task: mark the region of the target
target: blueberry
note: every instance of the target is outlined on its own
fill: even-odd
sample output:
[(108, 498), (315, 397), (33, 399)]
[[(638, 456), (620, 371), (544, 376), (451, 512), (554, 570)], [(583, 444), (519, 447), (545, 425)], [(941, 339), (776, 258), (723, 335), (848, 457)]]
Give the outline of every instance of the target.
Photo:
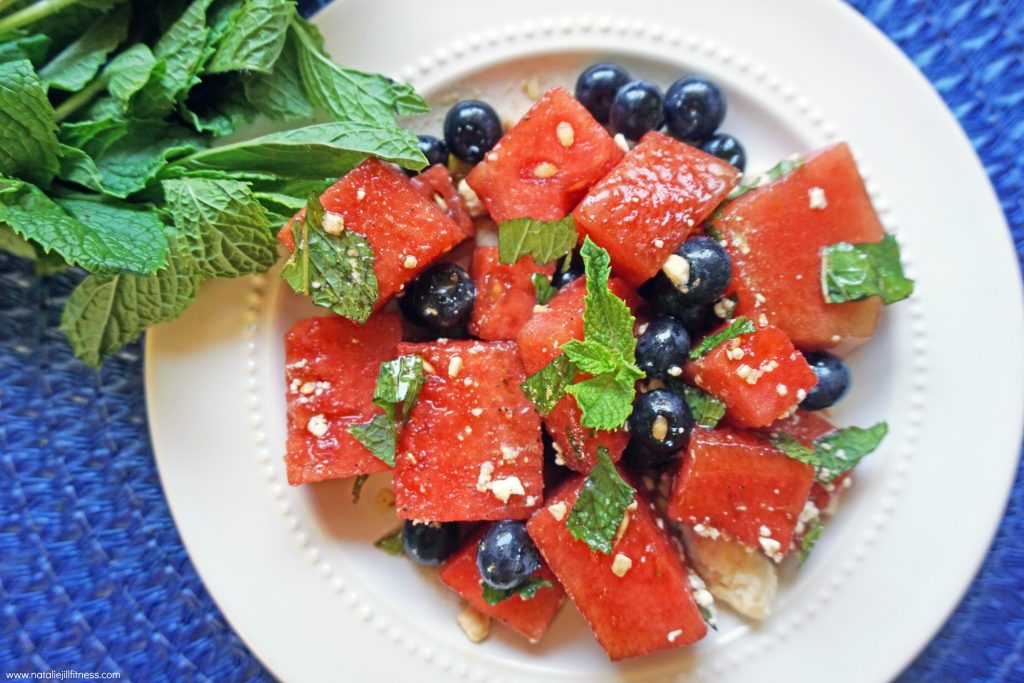
[(731, 261), (725, 249), (713, 238), (701, 235), (687, 239), (666, 263), (659, 275), (665, 277), (679, 291), (681, 303), (690, 306), (697, 306), (713, 302), (723, 295), (729, 284), (732, 274)]
[(455, 551), (459, 542), (459, 529), (457, 524), (450, 523), (420, 522), (406, 521), (402, 531), (402, 541), (405, 554), (419, 564), (430, 565), (437, 565), (442, 563)]
[(746, 156), (744, 148), (736, 138), (728, 134), (722, 133), (717, 133), (701, 145), (701, 149), (707, 153), (725, 161), (742, 172), (745, 170), (746, 162)]
[(656, 455), (667, 455), (678, 451), (685, 447), (693, 427), (693, 419), (690, 411), (684, 400), (678, 395), (666, 389), (656, 389), (639, 395), (634, 402), (633, 411), (629, 418), (630, 438), (639, 446)]
[(457, 265), (449, 263), (440, 263), (430, 267), (407, 285), (404, 295), (399, 299), (399, 308), (408, 320), (436, 332), (451, 332), (457, 330), (468, 321), (472, 312), (476, 289), (475, 285), (467, 272)]
[(492, 588), (499, 590), (509, 590), (521, 585), (541, 566), (539, 552), (527, 533), (525, 523), (517, 520), (507, 520), (500, 522), (489, 528), (479, 543), (477, 555), (477, 566), (483, 583)]
[(551, 281), (553, 286), (559, 289), (584, 275), (584, 266), (582, 258), (578, 252), (574, 252), (570, 261), (568, 268), (563, 270), (563, 262), (560, 261)]
[(701, 335), (722, 322), (722, 318), (716, 315), (713, 304), (691, 305), (682, 294), (662, 272), (653, 278), (642, 284), (638, 291), (657, 313), (675, 318), (682, 322), (689, 333), (691, 340)]
[(682, 322), (672, 317), (663, 316), (655, 318), (648, 323), (638, 339), (636, 349), (636, 364), (651, 378), (663, 378), (680, 375), (681, 369), (687, 361), (691, 346), (691, 340), (687, 330)]
[(630, 439), (623, 453), (622, 459), (631, 469), (642, 472), (658, 472), (677, 462), (680, 456), (680, 451), (674, 451), (670, 453), (655, 452), (645, 447), (637, 439)]
[(609, 116), (611, 126), (617, 132), (632, 140), (638, 140), (648, 131), (660, 129), (664, 123), (663, 108), (663, 94), (658, 86), (647, 81), (635, 80), (622, 86), (617, 92), (611, 104)]
[(799, 406), (803, 409), (813, 411), (827, 408), (835, 404), (846, 392), (850, 383), (850, 373), (847, 365), (839, 358), (829, 353), (821, 351), (804, 353), (805, 358), (817, 376), (818, 382), (808, 393)]
[(593, 116), (596, 120), (603, 124), (608, 122), (611, 103), (619, 89), (630, 80), (629, 74), (620, 66), (608, 63), (602, 63), (591, 66), (580, 75), (577, 81), (575, 91), (575, 97)]
[(725, 96), (716, 85), (704, 78), (696, 76), (679, 79), (668, 88), (664, 104), (664, 115), (670, 132), (678, 139), (693, 142), (703, 142), (713, 135), (725, 117), (727, 105)]
[(427, 159), (428, 165), (426, 168), (439, 164), (447, 166), (449, 155), (449, 149), (445, 141), (433, 136), (427, 135), (419, 135), (417, 144), (419, 149)]
[(474, 100), (465, 100), (457, 103), (447, 111), (444, 124), (444, 135), (447, 146), (456, 157), (465, 162), (473, 164), (480, 162), (486, 153), (496, 145), (503, 133), (502, 123), (494, 109), (486, 103)]

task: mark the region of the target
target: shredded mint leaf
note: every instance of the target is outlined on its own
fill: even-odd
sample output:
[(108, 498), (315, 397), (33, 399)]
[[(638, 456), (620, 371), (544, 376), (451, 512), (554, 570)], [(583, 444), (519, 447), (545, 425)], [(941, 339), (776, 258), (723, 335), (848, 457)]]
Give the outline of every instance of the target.
[(683, 385), (683, 397), (689, 408), (695, 422), (701, 426), (710, 429), (714, 428), (726, 412), (726, 405), (721, 400), (702, 390), (688, 385)]
[(571, 252), (578, 240), (574, 218), (570, 215), (556, 221), (541, 221), (530, 218), (520, 218), (501, 222), (498, 226), (499, 232), (499, 261), (503, 264), (512, 264), (527, 255), (531, 255), (537, 264), (547, 264)]
[(361, 497), (362, 490), (366, 482), (369, 478), (369, 475), (365, 474), (361, 475), (357, 475), (353, 480), (352, 495), (352, 500), (353, 504), (357, 504)]
[(816, 545), (824, 528), (822, 521), (818, 518), (814, 518), (808, 525), (800, 541), (799, 548), (799, 565), (801, 566), (805, 563), (813, 549)]
[(395, 465), (397, 435), (399, 426), (404, 422), (415, 403), (425, 381), (422, 358), (416, 355), (407, 355), (382, 364), (379, 371), (373, 399), (373, 403), (383, 409), (386, 413), (376, 415), (367, 423), (349, 425), (349, 432), (375, 456), (390, 466)]
[(361, 323), (368, 319), (379, 296), (377, 279), (373, 269), (374, 255), (366, 237), (344, 228), (339, 235), (329, 234), (324, 228), (325, 212), (316, 194), (310, 194), (305, 217), (293, 223), (292, 230), (295, 246), (294, 251), (281, 270), (281, 277), (297, 292), (309, 296), (314, 304), (327, 308), (340, 315)]
[(221, 73), (235, 71), (245, 71), (269, 73), (280, 55), (287, 35), (290, 21), (294, 8), (294, 2), (287, 0), (245, 0), (225, 33), (221, 38), (216, 52), (204, 70), (208, 73)]
[(402, 535), (403, 527), (400, 526), (395, 530), (378, 539), (374, 544), (375, 547), (391, 555), (397, 556), (401, 556), (405, 554), (402, 539)]
[(282, 52), (269, 74), (254, 74), (243, 82), (247, 99), (265, 115), (272, 119), (279, 120), (310, 118), (314, 112), (314, 107), (307, 97), (303, 84), (298, 62), (298, 51), (293, 33), (289, 32)]
[(701, 605), (697, 605), (700, 613), (707, 626), (717, 632), (718, 631), (717, 622), (714, 612), (711, 608)]
[(625, 368), (614, 374), (604, 374), (577, 383), (567, 388), (567, 392), (573, 395), (582, 412), (581, 422), (582, 426), (602, 430), (612, 430), (620, 428), (627, 420), (632, 411), (635, 394), (635, 382), (642, 377), (644, 373), (634, 374)]
[(496, 605), (516, 595), (524, 601), (534, 598), (539, 590), (546, 587), (553, 587), (553, 584), (548, 580), (531, 577), (520, 586), (510, 589), (499, 590), (486, 585), (482, 583), (482, 594), (485, 601), (490, 605)]
[(733, 190), (727, 198), (727, 201), (732, 201), (754, 190), (764, 186), (785, 176), (800, 167), (804, 163), (802, 159), (784, 159), (767, 171), (759, 176), (751, 182), (742, 184)]
[(178, 317), (195, 297), (201, 278), (190, 271), (187, 265), (174, 250), (172, 246), (167, 265), (156, 274), (144, 276), (126, 274), (118, 275), (91, 275), (82, 281), (71, 294), (64, 308), (60, 327), (67, 337), (76, 355), (90, 365), (98, 367), (103, 357), (119, 349), (140, 336), (143, 331), (152, 325)]
[(812, 448), (806, 447), (795, 437), (785, 432), (778, 431), (770, 433), (769, 440), (773, 445), (789, 457), (814, 466), (819, 480), (829, 484), (841, 474), (854, 468), (858, 462), (876, 449), (889, 431), (886, 422), (880, 422), (869, 428), (850, 427), (841, 429), (815, 440)]
[(705, 337), (696, 347), (691, 350), (690, 355), (690, 360), (696, 360), (708, 354), (719, 345), (736, 337), (741, 335), (754, 333), (756, 330), (754, 323), (745, 317), (742, 316), (735, 319), (727, 328), (716, 334)]
[(584, 541), (593, 550), (609, 555), (613, 549), (615, 535), (626, 512), (626, 508), (634, 501), (635, 489), (622, 479), (611, 460), (607, 448), (599, 446), (595, 465), (585, 481), (577, 499), (566, 521), (566, 527), (575, 539)]
[(568, 357), (564, 354), (560, 354), (540, 370), (521, 384), (521, 388), (524, 394), (535, 406), (540, 414), (547, 415), (552, 411), (575, 379), (578, 370)]
[(900, 260), (899, 247), (893, 235), (886, 235), (884, 239), (877, 243), (854, 244), (842, 242), (828, 246), (822, 251), (821, 281), (823, 295), (827, 303), (840, 303), (859, 300), (878, 295), (887, 306), (908, 297), (913, 293), (914, 281), (905, 277)]
[(209, 277), (235, 277), (245, 274), (264, 272), (277, 261), (277, 246), (264, 211), (247, 184), (235, 181), (191, 178), (163, 181), (166, 203), (177, 230), (184, 240), (197, 273)]
[(558, 291), (551, 283), (548, 277), (541, 273), (534, 273), (531, 277), (531, 281), (535, 289), (537, 304), (542, 306), (547, 304), (554, 296)]
[(47, 97), (45, 87), (27, 59), (0, 64), (0, 174), (25, 179), (45, 186), (59, 170), (59, 148), (54, 121), (54, 111)]
[(107, 56), (119, 46), (128, 36), (129, 9), (127, 5), (122, 5), (111, 12), (102, 16), (86, 29), (83, 34), (52, 59), (39, 71), (39, 75), (51, 88), (72, 92), (81, 90), (93, 79), (107, 60)]

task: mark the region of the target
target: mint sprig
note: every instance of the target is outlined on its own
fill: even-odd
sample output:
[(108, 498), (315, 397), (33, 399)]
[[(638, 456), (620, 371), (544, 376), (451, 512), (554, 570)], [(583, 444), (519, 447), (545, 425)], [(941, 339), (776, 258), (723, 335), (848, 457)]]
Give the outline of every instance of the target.
[(841, 474), (852, 469), (865, 457), (875, 451), (888, 432), (887, 422), (880, 422), (868, 428), (849, 427), (838, 430), (815, 440), (811, 449), (807, 447), (792, 435), (781, 431), (774, 431), (769, 436), (769, 442), (790, 458), (812, 465), (815, 469), (819, 480), (825, 483), (831, 483)]
[(726, 406), (724, 402), (712, 395), (698, 388), (683, 384), (683, 397), (692, 414), (694, 421), (701, 426), (710, 429), (714, 428), (726, 412)]
[(746, 317), (740, 316), (733, 321), (727, 328), (715, 334), (707, 336), (695, 347), (690, 351), (690, 360), (697, 360), (708, 354), (719, 345), (734, 338), (744, 334), (751, 334), (757, 331), (753, 322)]
[(348, 431), (376, 457), (390, 466), (395, 465), (397, 434), (400, 426), (407, 418), (418, 397), (425, 380), (422, 359), (419, 355), (406, 355), (381, 364), (372, 402), (384, 410), (384, 414), (377, 414), (366, 423), (349, 425)]
[(892, 235), (886, 235), (880, 242), (857, 244), (842, 242), (828, 246), (822, 251), (821, 270), (821, 285), (824, 298), (829, 303), (840, 303), (859, 300), (878, 295), (888, 305), (909, 297), (914, 290), (914, 282), (905, 276), (902, 268), (898, 243)]
[(496, 605), (514, 596), (518, 595), (521, 600), (528, 600), (534, 598), (540, 589), (554, 586), (549, 580), (532, 577), (521, 585), (511, 589), (496, 589), (482, 583), (482, 595), (485, 601), (490, 605)]
[(566, 521), (566, 527), (575, 539), (584, 541), (592, 550), (608, 555), (612, 552), (615, 536), (629, 505), (633, 502), (636, 491), (620, 476), (605, 447), (599, 445), (595, 465), (588, 476)]
[(529, 218), (521, 218), (499, 222), (499, 261), (503, 264), (512, 264), (527, 255), (531, 255), (536, 263), (541, 265), (546, 264), (570, 253), (578, 241), (578, 235), (574, 218), (570, 215), (562, 219), (554, 221), (542, 221)]
[(540, 370), (521, 384), (521, 389), (526, 397), (531, 401), (542, 415), (548, 415), (555, 407), (567, 390), (572, 384), (578, 372), (577, 368), (565, 354), (560, 354)]

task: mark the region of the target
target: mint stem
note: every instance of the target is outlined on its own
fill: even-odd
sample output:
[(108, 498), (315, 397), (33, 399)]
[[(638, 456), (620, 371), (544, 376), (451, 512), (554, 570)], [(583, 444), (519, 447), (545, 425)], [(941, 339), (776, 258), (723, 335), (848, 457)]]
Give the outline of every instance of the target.
[(70, 96), (60, 105), (55, 110), (55, 121), (59, 123), (83, 106), (87, 104), (107, 87), (106, 79), (101, 76), (91, 81), (86, 87)]
[(78, 2), (80, 0), (39, 0), (39, 1), (0, 20), (0, 33), (15, 30), (35, 22)]

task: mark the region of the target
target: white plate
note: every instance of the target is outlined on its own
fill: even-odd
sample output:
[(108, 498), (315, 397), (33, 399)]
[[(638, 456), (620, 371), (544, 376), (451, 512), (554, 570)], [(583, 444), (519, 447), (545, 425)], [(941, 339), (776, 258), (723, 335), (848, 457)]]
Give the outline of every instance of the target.
[(209, 284), (183, 319), (150, 332), (146, 356), (148, 414), (160, 472), (176, 522), (196, 567), (227, 618), (270, 669), (285, 681), (382, 680), (648, 680), (661, 675), (738, 680), (808, 680), (825, 672), (832, 681), (877, 681), (896, 675), (937, 630), (968, 584), (989, 544), (1015, 470), (1022, 415), (1022, 302), (1014, 254), (997, 201), (966, 139), (936, 94), (900, 52), (845, 4), (819, 1), (732, 2), (572, 1), (519, 0), (499, 6), (464, 0), (443, 3), (353, 0), (335, 3), (316, 17), (334, 55), (342, 62), (411, 79), (442, 111), (455, 95), (485, 96), (512, 119), (527, 107), (523, 80), (570, 86), (581, 67), (599, 58), (618, 59), (638, 75), (666, 82), (691, 71), (709, 74), (726, 88), (731, 106), (725, 129), (738, 135), (750, 152), (752, 170), (840, 138), (850, 141), (886, 226), (899, 235), (917, 290), (912, 300), (887, 309), (879, 336), (852, 359), (855, 383), (836, 418), (847, 425), (888, 419), (892, 431), (882, 449), (859, 468), (856, 483), (808, 565), (782, 588), (775, 615), (761, 628), (724, 617), (721, 630), (693, 648), (615, 665), (608, 662), (570, 605), (540, 645), (532, 648), (497, 626), (485, 645), (470, 645), (453, 622), (459, 603), (425, 572), (373, 549), (369, 543), (395, 523), (374, 501), (386, 478), (372, 478), (360, 506), (351, 506), (346, 481), (296, 489), (287, 487), (281, 458), (285, 440), (282, 332), (292, 320), (311, 312), (272, 276)]

